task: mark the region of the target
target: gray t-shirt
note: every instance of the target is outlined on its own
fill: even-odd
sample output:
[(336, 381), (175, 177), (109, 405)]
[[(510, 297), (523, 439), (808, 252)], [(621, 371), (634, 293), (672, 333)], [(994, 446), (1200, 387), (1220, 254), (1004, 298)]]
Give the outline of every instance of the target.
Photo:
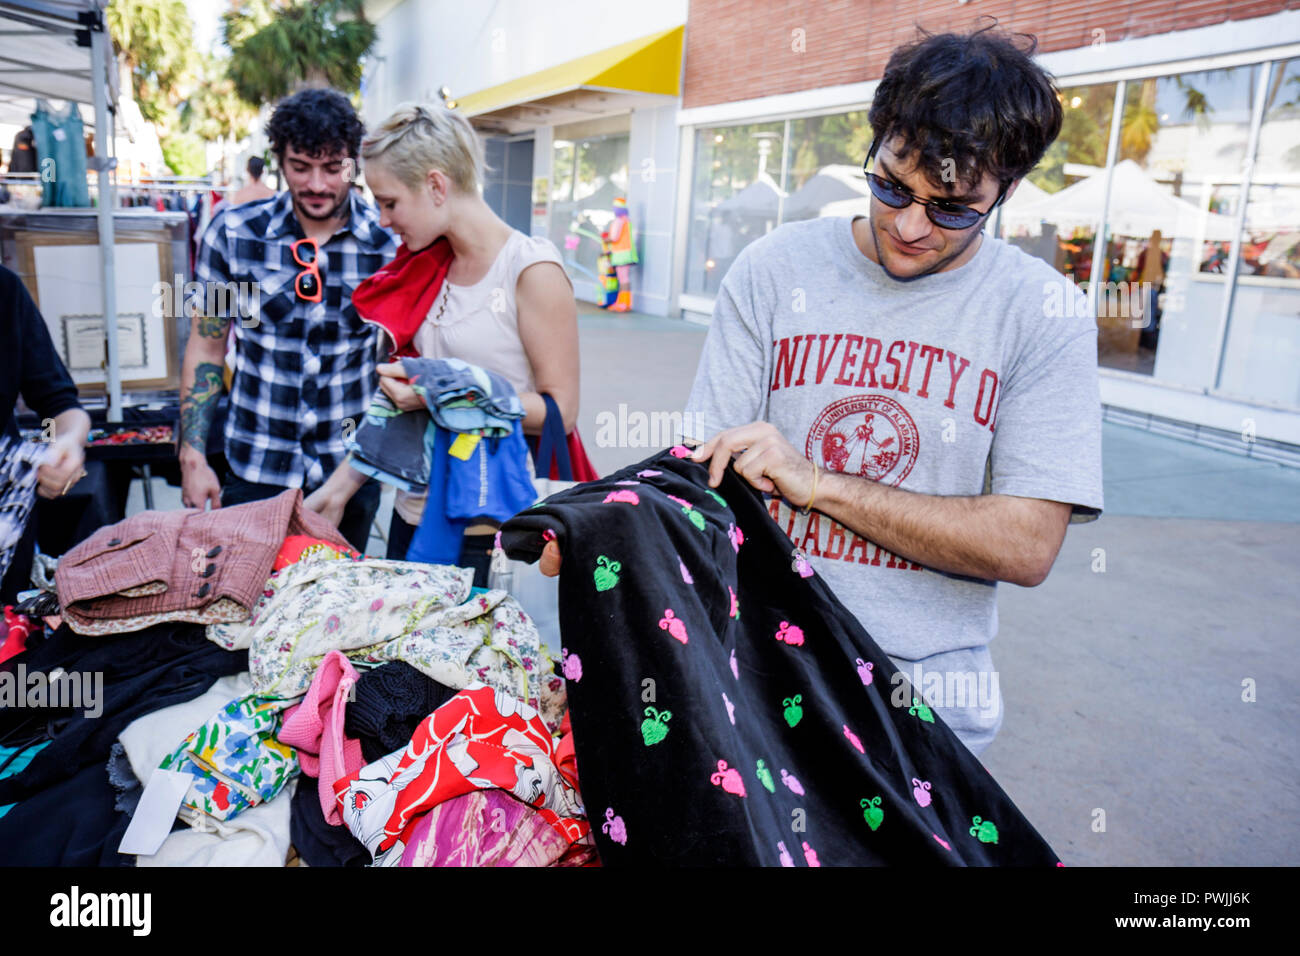
[[(703, 441), (723, 429), (761, 420), (771, 423), (811, 460), (828, 469), (929, 495), (970, 496), (989, 493), (1056, 500), (1074, 505), (1074, 520), (1094, 519), (1103, 507), (1096, 325), (1078, 288), (1042, 261), (985, 234), (973, 259), (956, 269), (906, 282), (893, 279), (856, 247), (849, 218), (823, 218), (784, 225), (742, 251), (722, 283), (684, 421), (685, 436)], [(1002, 719), (1000, 688), (987, 646), (997, 632), (996, 582), (931, 570), (882, 550), (823, 514), (800, 515), (780, 498), (769, 501), (772, 515), (838, 597), (976, 754), (994, 737)], [(902, 683), (887, 689), (901, 700)]]

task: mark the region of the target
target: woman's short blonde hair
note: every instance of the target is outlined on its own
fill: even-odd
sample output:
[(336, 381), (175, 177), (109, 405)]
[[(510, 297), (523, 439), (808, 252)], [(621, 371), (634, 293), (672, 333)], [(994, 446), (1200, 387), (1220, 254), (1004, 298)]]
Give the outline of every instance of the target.
[(464, 116), (441, 105), (407, 103), (400, 106), (376, 129), (364, 138), (361, 144), (361, 156), (365, 161), (379, 161), (410, 189), (417, 189), (425, 182), (429, 171), (436, 169), (444, 173), (459, 190), (466, 193), (476, 193), (484, 177), (484, 161), (482, 145), (476, 132)]

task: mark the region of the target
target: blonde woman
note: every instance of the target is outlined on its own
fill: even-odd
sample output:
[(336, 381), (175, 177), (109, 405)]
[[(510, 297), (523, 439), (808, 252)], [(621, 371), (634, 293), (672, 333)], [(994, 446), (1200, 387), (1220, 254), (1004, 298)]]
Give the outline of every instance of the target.
[[(381, 213), (381, 225), (393, 231), (411, 253), (426, 249), (445, 236), (454, 255), (447, 277), (410, 343), (423, 358), (457, 358), (504, 376), (517, 390), (526, 415), (522, 423), (526, 434), (539, 434), (547, 413), (543, 393), (554, 398), (568, 433), (575, 426), (579, 397), (579, 366), (576, 309), (572, 286), (562, 266), (559, 252), (548, 239), (530, 237), (502, 222), (481, 197), (484, 163), (479, 138), (464, 116), (437, 105), (403, 105), (361, 143), (366, 179)], [(365, 477), (345, 463), (305, 504), (335, 521)], [(421, 518), (425, 498), (398, 490), (389, 537), (388, 556), (402, 559)], [(494, 527), (480, 523), (467, 529), (459, 564), (476, 569), (476, 584), (485, 585)], [(399, 408), (409, 411), (423, 407), (399, 362), (379, 365), (380, 387)]]

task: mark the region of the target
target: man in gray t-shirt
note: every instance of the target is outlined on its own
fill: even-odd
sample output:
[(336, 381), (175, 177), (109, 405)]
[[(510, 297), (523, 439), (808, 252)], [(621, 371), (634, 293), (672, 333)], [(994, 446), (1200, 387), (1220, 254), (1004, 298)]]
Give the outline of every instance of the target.
[[(1096, 325), (1079, 290), (1047, 264), (983, 233), (980, 227), (1038, 160), (1059, 131), (1062, 112), (1048, 77), (1008, 40), (988, 31), (968, 37), (940, 35), (894, 52), (872, 104), (871, 217), (819, 219), (785, 225), (743, 250), (722, 283), (685, 420), (699, 460), (711, 457), (715, 481), (734, 457), (737, 472), (771, 497), (771, 513), (804, 557), (967, 745), (977, 754), (994, 738), (1002, 719), (1000, 687), (988, 647), (997, 629), (996, 581), (1034, 586), (1047, 577), (1069, 521), (1096, 518), (1102, 507)], [(904, 684), (895, 681), (892, 696), (903, 707)]]

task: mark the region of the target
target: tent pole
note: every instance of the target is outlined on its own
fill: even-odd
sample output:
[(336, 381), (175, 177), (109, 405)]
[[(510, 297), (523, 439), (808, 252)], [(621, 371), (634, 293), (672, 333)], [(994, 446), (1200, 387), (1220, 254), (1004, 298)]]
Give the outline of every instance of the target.
[(102, 17), (90, 28), (93, 102), (95, 115), (95, 152), (94, 165), (97, 171), (98, 193), (98, 226), (102, 289), (108, 362), (107, 375), (108, 400), (107, 421), (122, 422), (122, 399), (117, 322), (114, 213), (116, 204), (115, 190), (110, 180), (111, 161), (109, 139), (110, 124), (107, 106), (107, 66), (110, 54), (109, 36)]

